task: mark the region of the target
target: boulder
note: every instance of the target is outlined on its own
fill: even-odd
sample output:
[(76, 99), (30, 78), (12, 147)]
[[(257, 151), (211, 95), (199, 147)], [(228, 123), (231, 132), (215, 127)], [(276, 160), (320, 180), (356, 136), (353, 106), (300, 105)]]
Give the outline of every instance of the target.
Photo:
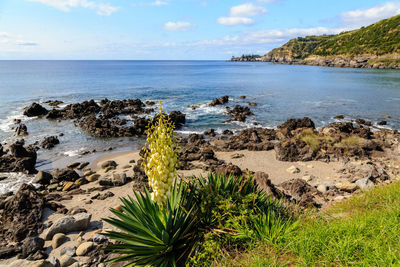
[(259, 171), (254, 174), (254, 180), (258, 187), (259, 188), (264, 191), (267, 195), (267, 196), (271, 196), (273, 198), (278, 199), (286, 197), (284, 193), (275, 187), (271, 182), (269, 178), (268, 174)]
[(290, 132), (299, 128), (308, 128), (315, 129), (315, 125), (313, 121), (309, 118), (307, 117), (305, 117), (301, 119), (290, 119), (288, 120), (284, 123), (278, 126), (278, 129), (285, 130), (289, 132)]
[(24, 136), (28, 135), (28, 133), (27, 126), (24, 124), (20, 124), (15, 130), (15, 135), (18, 136)]
[(35, 179), (34, 179), (33, 183), (44, 185), (48, 185), (53, 178), (53, 176), (51, 174), (44, 171), (39, 171), (36, 175)]
[(78, 231), (82, 231), (86, 230), (90, 222), (91, 216), (91, 214), (85, 213), (78, 213), (80, 214), (72, 215), (68, 215), (61, 218), (54, 223), (48, 228), (44, 234), (45, 241), (46, 240), (51, 240), (55, 234), (60, 233), (66, 233)]
[(35, 102), (29, 106), (24, 109), (24, 115), (30, 117), (46, 115), (48, 112), (48, 110), (39, 104)]
[(65, 234), (63, 233), (58, 233), (54, 235), (52, 239), (52, 245), (53, 249), (55, 249), (60, 246), (65, 242), (67, 238)]
[(308, 184), (308, 183), (301, 179), (292, 179), (294, 180), (287, 181), (279, 185), (279, 186), (283, 188), (284, 192), (288, 195), (289, 195), (291, 200), (296, 202), (297, 203), (301, 206), (305, 207), (312, 206), (318, 206), (318, 205), (315, 200), (315, 196), (318, 195), (318, 191), (312, 186)]
[(213, 106), (222, 105), (228, 103), (229, 99), (229, 96), (225, 95), (226, 96), (221, 96), (223, 97), (213, 99), (209, 105), (209, 106)]
[(44, 244), (44, 240), (41, 238), (37, 236), (33, 237), (29, 237), (24, 240), (22, 244), (22, 258), (26, 258), (33, 255), (37, 252), (43, 249)]
[(57, 181), (74, 181), (80, 177), (78, 173), (73, 170), (69, 168), (65, 168), (63, 169), (57, 169), (53, 170), (52, 174), (54, 179)]
[(362, 190), (364, 190), (374, 187), (374, 183), (368, 178), (363, 178), (358, 180), (354, 183)]
[(37, 158), (36, 148), (29, 146), (24, 147), (24, 140), (17, 140), (14, 144), (10, 145), (10, 150), (11, 154), (6, 154), (2, 151), (2, 147), (0, 145), (0, 172), (22, 172), (35, 173), (36, 171), (35, 167)]
[(42, 217), (44, 206), (44, 201), (43, 197), (36, 193), (35, 188), (31, 185), (23, 184), (15, 195), (5, 202), (3, 212), (0, 218), (0, 235), (6, 240), (10, 242), (19, 242), (28, 237), (36, 237), (43, 229)]
[(45, 149), (50, 149), (54, 147), (56, 145), (60, 143), (58, 137), (56, 136), (48, 136), (50, 137), (45, 137), (41, 143), (40, 146)]

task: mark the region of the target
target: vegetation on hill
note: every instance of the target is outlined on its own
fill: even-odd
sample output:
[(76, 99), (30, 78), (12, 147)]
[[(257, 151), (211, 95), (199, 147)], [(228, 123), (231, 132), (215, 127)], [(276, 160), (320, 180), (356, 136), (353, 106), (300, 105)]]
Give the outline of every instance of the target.
[(369, 26), (356, 30), (345, 32), (335, 35), (309, 36), (296, 38), (291, 40), (279, 48), (274, 49), (263, 57), (267, 60), (283, 58), (293, 60), (299, 60), (304, 59), (312, 55), (321, 56), (335, 56), (342, 55), (346, 56), (369, 55), (373, 55), (377, 56), (400, 53), (400, 15), (382, 20)]

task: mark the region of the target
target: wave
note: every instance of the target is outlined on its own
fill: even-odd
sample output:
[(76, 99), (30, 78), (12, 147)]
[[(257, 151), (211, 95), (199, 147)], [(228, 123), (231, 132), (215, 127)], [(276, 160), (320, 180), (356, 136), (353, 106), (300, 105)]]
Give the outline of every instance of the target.
[(10, 192), (16, 193), (21, 185), (25, 183), (29, 184), (33, 184), (32, 183), (35, 177), (31, 175), (27, 175), (23, 173), (0, 173), (0, 177), (1, 176), (9, 177), (0, 182), (0, 195)]
[(10, 115), (3, 119), (0, 119), (0, 130), (4, 132), (13, 132), (12, 126), (15, 125), (14, 122), (14, 120), (21, 120), (21, 122), (26, 121), (33, 119), (33, 117), (27, 117), (23, 115), (21, 110), (19, 109), (17, 110), (11, 111), (11, 115)]

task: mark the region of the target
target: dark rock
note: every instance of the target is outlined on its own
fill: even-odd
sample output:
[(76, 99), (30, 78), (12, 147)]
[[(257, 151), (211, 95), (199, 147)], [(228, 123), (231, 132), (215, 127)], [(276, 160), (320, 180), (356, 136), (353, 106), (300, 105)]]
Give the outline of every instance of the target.
[(34, 102), (29, 106), (24, 109), (24, 115), (30, 117), (46, 115), (48, 112), (48, 110), (39, 104)]
[(384, 125), (387, 125), (387, 121), (380, 121), (376, 124), (382, 126)]
[(58, 138), (56, 137), (58, 136), (48, 136), (50, 137), (45, 137), (41, 143), (40, 146), (45, 149), (50, 149), (54, 147), (56, 145), (60, 143)]
[(43, 103), (53, 107), (58, 107), (59, 105), (64, 103), (63, 101), (55, 100), (50, 100), (43, 102)]
[(282, 161), (288, 161), (292, 162), (297, 161), (308, 161), (312, 160), (313, 156), (313, 153), (305, 142), (299, 139), (293, 139), (293, 138), (286, 141), (282, 141), (275, 145), (276, 159)]
[(175, 127), (176, 128), (180, 128), (181, 126), (185, 124), (186, 120), (186, 115), (179, 111), (173, 111), (169, 114), (168, 119), (169, 117), (170, 121), (174, 123)]
[(27, 126), (24, 124), (20, 124), (15, 130), (15, 135), (20, 136), (24, 136), (28, 135), (28, 133)]
[(33, 258), (34, 254), (43, 249), (44, 244), (44, 240), (41, 238), (37, 236), (33, 237), (29, 237), (24, 240), (22, 244), (22, 258), (27, 258), (28, 256), (32, 256), (31, 257), (30, 259), (39, 260), (41, 255), (36, 255), (36, 257), (34, 257)]
[(316, 188), (310, 185), (305, 181), (301, 179), (295, 179), (283, 183), (278, 186), (282, 187), (285, 191), (285, 193), (291, 196), (291, 200), (293, 200), (296, 202), (301, 206), (305, 207), (312, 206), (318, 206), (315, 200), (315, 196), (319, 194), (319, 193)]
[(284, 123), (278, 126), (278, 129), (285, 130), (289, 132), (293, 131), (300, 128), (308, 128), (315, 129), (315, 125), (313, 121), (309, 118), (307, 117), (305, 117), (301, 119), (290, 119), (288, 120)]
[(228, 164), (228, 165), (221, 166), (216, 169), (216, 173), (223, 174), (228, 175), (226, 176), (232, 175), (238, 177), (240, 177), (242, 174), (242, 170), (237, 166), (232, 164)]
[(253, 107), (257, 106), (257, 103), (253, 102), (248, 103), (249, 106), (253, 106)]
[(0, 247), (0, 259), (5, 259), (10, 258), (17, 255), (17, 254), (21, 252), (21, 248), (17, 246), (9, 246), (3, 245), (1, 246)]
[(275, 187), (271, 182), (269, 178), (268, 174), (267, 174), (263, 172), (256, 172), (254, 175), (254, 180), (258, 187), (259, 188), (264, 191), (267, 195), (268, 196), (270, 196), (276, 199), (280, 199), (286, 197), (284, 193)]
[(230, 130), (227, 129), (223, 131), (222, 134), (225, 135), (233, 135), (233, 132)]
[(36, 177), (33, 182), (34, 183), (45, 185), (51, 184), (50, 183), (50, 182), (53, 178), (53, 176), (49, 173), (43, 171), (39, 171), (36, 175)]
[(255, 115), (250, 111), (249, 107), (245, 107), (238, 105), (236, 105), (233, 109), (229, 109), (228, 107), (227, 111), (228, 115), (233, 118), (230, 120), (234, 121), (245, 122), (247, 117), (250, 116)]
[(344, 119), (344, 115), (337, 115), (339, 116), (335, 116), (334, 119), (336, 119), (340, 120)]
[(205, 130), (204, 135), (214, 137), (216, 136), (215, 130), (214, 129), (210, 129), (206, 131)]
[(155, 102), (153, 101), (149, 101), (149, 100), (145, 102), (146, 105), (151, 106), (155, 105)]
[(19, 140), (10, 146), (11, 155), (5, 154), (2, 152), (1, 153), (2, 147), (0, 147), (0, 155), (3, 154), (0, 158), (0, 172), (25, 172), (32, 173), (36, 172), (35, 167), (37, 156), (35, 147), (30, 146), (24, 147), (24, 140)]
[(44, 206), (44, 202), (43, 197), (36, 193), (35, 188), (31, 185), (23, 184), (15, 195), (5, 203), (3, 213), (0, 219), (0, 233), (2, 237), (9, 242), (19, 242), (28, 237), (33, 237), (38, 235), (43, 229), (43, 225), (41, 220)]
[(55, 180), (58, 181), (70, 181), (74, 182), (76, 180), (80, 177), (78, 173), (76, 173), (73, 169), (67, 168), (63, 168), (65, 169), (57, 169), (53, 170), (52, 174)]
[(246, 99), (246, 96), (242, 95), (241, 97), (240, 95), (240, 99)]
[(212, 102), (208, 105), (211, 106), (222, 105), (228, 103), (229, 99), (229, 96), (225, 95), (227, 96), (220, 97), (222, 98), (217, 98), (211, 101)]

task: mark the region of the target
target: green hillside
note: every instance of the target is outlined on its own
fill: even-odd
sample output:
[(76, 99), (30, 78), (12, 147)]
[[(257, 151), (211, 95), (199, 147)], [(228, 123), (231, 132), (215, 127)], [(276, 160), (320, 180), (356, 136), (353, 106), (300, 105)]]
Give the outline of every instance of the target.
[(275, 59), (284, 57), (291, 60), (304, 59), (310, 55), (325, 56), (333, 56), (342, 55), (351, 56), (371, 54), (376, 56), (390, 54), (396, 54), (400, 53), (400, 15), (382, 20), (369, 26), (356, 30), (341, 33), (337, 35), (311, 36), (297, 38), (291, 40), (281, 47), (273, 50), (264, 56), (267, 59)]

